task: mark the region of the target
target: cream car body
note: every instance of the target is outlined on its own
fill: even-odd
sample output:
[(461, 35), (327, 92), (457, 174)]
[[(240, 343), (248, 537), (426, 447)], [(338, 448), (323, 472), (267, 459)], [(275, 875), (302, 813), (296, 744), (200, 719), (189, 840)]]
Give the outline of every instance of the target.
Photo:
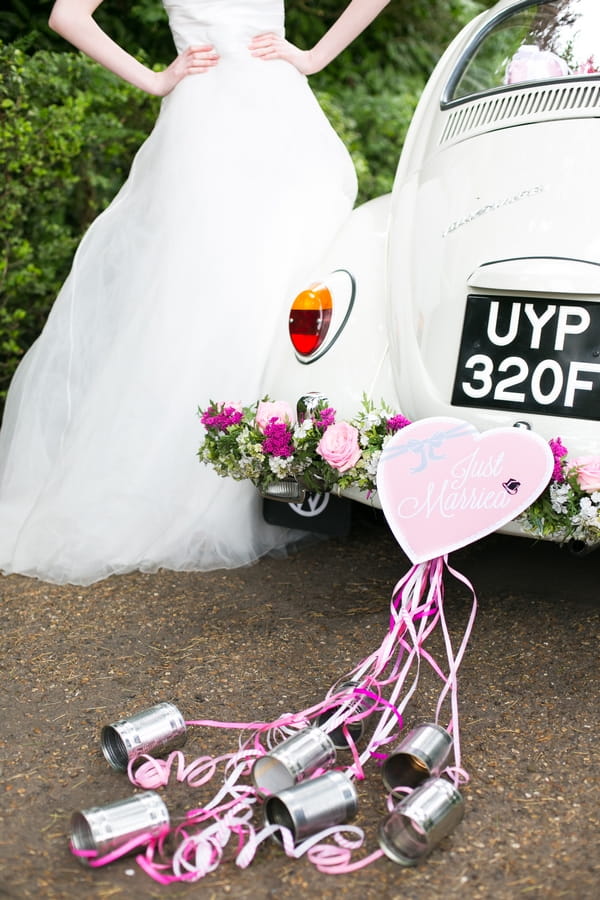
[(326, 395), (341, 416), (357, 413), (363, 393), (414, 420), (438, 414), (466, 418), (480, 430), (523, 423), (548, 439), (560, 436), (572, 455), (600, 454), (600, 182), (596, 169), (600, 153), (600, 4), (595, 0), (560, 0), (534, 3), (503, 0), (471, 22), (454, 40), (435, 68), (419, 103), (400, 158), (392, 193), (357, 208), (314, 277), (330, 284), (335, 309), (324, 343), (310, 356), (299, 356), (287, 342), (284, 356), (273, 362), (271, 395), (292, 400), (312, 390)]

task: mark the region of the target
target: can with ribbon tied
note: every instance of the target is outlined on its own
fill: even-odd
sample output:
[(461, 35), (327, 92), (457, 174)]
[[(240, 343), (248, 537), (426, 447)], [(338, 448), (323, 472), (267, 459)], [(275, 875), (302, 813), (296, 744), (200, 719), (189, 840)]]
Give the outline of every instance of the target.
[(383, 782), (389, 792), (401, 787), (414, 787), (429, 777), (440, 774), (449, 756), (453, 742), (450, 733), (440, 725), (433, 723), (424, 723), (411, 730), (400, 743), (393, 749), (383, 765), (381, 771)]
[(279, 744), (267, 754), (256, 759), (252, 769), (252, 780), (259, 794), (266, 796), (277, 793), (307, 778), (320, 768), (329, 769), (336, 760), (336, 750), (330, 737), (318, 727), (310, 726), (296, 733)]
[[(353, 782), (343, 773), (336, 770), (302, 782), (267, 798), (264, 811), (266, 825), (279, 825), (289, 829), (295, 844), (307, 837), (332, 826), (344, 823), (353, 818), (357, 810), (357, 794)], [(281, 834), (275, 833), (273, 837), (281, 843)]]
[[(377, 700), (355, 692), (361, 686), (353, 681), (345, 681), (330, 692), (328, 696), (337, 697), (333, 706), (320, 714), (317, 720), (318, 726), (326, 730), (326, 725), (335, 715), (338, 719), (340, 714), (347, 710), (347, 718), (362, 716), (355, 721), (345, 723), (349, 737), (355, 744), (363, 737), (365, 728), (365, 719), (364, 714), (371, 708), (375, 707)], [(330, 737), (336, 749), (348, 749), (349, 745), (347, 738), (344, 732), (344, 723), (341, 722), (328, 731)]]
[(135, 839), (145, 836), (155, 837), (169, 829), (169, 813), (161, 797), (155, 791), (146, 791), (101, 807), (97, 806), (73, 813), (71, 820), (71, 844), (73, 852), (84, 865), (88, 865), (95, 859), (100, 858), (120, 849), (131, 840), (135, 842), (130, 852), (136, 849)]
[(163, 702), (143, 711), (103, 727), (101, 733), (101, 745), (104, 756), (110, 765), (118, 771), (126, 771), (130, 761), (142, 755), (160, 755), (183, 746), (186, 740), (186, 725), (181, 713), (173, 703)]
[(433, 777), (426, 780), (400, 802), (380, 825), (379, 834), (379, 843), (381, 848), (390, 859), (404, 866), (414, 866), (426, 857), (453, 829), (462, 819), (464, 812), (464, 801), (457, 788), (449, 781), (442, 777)]

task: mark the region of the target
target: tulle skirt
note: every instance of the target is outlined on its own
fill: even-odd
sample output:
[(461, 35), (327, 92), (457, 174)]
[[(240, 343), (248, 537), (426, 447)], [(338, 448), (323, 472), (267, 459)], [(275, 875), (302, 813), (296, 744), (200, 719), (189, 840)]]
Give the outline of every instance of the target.
[(187, 78), (164, 101), (154, 130), (136, 156), (127, 183), (85, 234), (43, 332), (24, 358), (11, 384), (0, 440), (0, 568), (59, 583), (87, 584), (112, 574), (141, 569), (205, 570), (246, 564), (298, 536), (262, 521), (260, 498), (252, 485), (218, 477), (195, 457), (203, 433), (196, 411), (211, 399), (252, 402), (267, 392), (276, 397), (278, 387), (264, 382), (269, 355), (285, 341), (288, 306), (347, 217), (355, 198), (356, 180), (350, 157), (318, 106), (305, 78), (286, 62), (264, 62), (248, 58), (229, 60), (203, 75)]

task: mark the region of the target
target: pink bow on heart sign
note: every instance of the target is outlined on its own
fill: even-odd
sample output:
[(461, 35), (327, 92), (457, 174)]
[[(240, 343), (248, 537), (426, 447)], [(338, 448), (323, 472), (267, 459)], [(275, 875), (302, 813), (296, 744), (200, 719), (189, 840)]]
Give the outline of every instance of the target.
[(554, 459), (548, 443), (534, 432), (510, 427), (495, 429), (480, 433), (469, 422), (449, 417), (432, 417), (415, 422), (396, 433), (383, 450), (377, 472), (377, 490), (388, 524), (404, 551), (414, 563), (435, 559), (493, 532), (523, 512), (545, 488), (553, 471)]

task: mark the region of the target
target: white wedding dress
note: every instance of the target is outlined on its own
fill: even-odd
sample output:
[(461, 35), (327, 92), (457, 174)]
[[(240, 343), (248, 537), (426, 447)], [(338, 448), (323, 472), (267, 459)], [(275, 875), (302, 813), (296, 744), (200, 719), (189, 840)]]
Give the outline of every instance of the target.
[(221, 61), (207, 73), (186, 78), (163, 102), (155, 128), (137, 154), (125, 186), (85, 234), (43, 332), (23, 359), (10, 388), (0, 440), (0, 570), (59, 583), (89, 584), (108, 575), (136, 570), (202, 570), (243, 565), (290, 541), (290, 532), (263, 523), (260, 500), (252, 484), (219, 478), (195, 456), (203, 435), (196, 409), (212, 399), (254, 401), (268, 391), (276, 398), (276, 385), (266, 385), (264, 375), (271, 348), (285, 340), (288, 306), (348, 215), (355, 199), (356, 181), (350, 157), (318, 105), (305, 78), (287, 62), (252, 59), (246, 46), (253, 35), (268, 31), (283, 32), (283, 0), (165, 0), (176, 47), (213, 43)]

